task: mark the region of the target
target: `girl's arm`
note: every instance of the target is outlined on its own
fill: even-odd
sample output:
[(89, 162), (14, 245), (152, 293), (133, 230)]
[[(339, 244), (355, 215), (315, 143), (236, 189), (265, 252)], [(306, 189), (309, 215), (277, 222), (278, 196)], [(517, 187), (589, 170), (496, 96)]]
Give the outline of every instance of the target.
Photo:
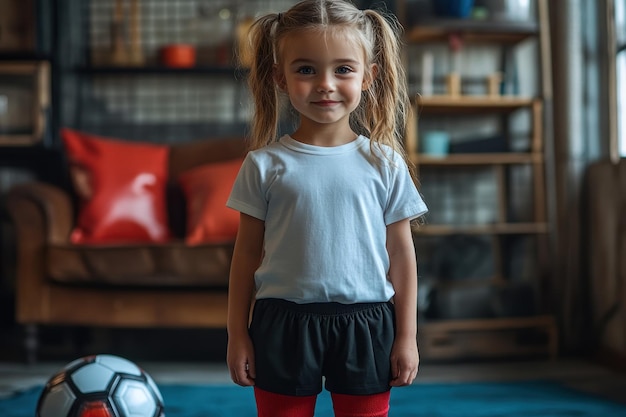
[(245, 386), (254, 385), (255, 369), (253, 347), (248, 332), (249, 317), (254, 288), (254, 274), (260, 263), (263, 249), (264, 229), (264, 222), (251, 216), (241, 213), (239, 228), (233, 254), (229, 280), (227, 329), (228, 333), (228, 340), (227, 361), (231, 376), (235, 383)]
[(396, 314), (396, 334), (391, 356), (392, 379), (390, 383), (391, 386), (401, 386), (411, 384), (417, 375), (419, 360), (419, 356), (417, 344), (417, 268), (414, 245), (409, 220), (405, 219), (387, 226), (387, 249), (390, 261), (389, 277), (395, 291), (394, 302)]

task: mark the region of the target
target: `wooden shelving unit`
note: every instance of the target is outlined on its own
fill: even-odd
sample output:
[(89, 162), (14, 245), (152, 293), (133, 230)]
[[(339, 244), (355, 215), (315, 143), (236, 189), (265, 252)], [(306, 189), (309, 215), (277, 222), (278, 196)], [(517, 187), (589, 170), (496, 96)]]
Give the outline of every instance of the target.
[[(488, 237), (491, 242), (494, 261), (494, 275), (483, 280), (500, 288), (510, 282), (503, 268), (505, 252), (501, 247), (508, 238), (525, 237), (545, 242), (550, 231), (547, 218), (545, 165), (546, 101), (551, 97), (550, 93), (548, 19), (548, 4), (546, 0), (536, 0), (537, 20), (533, 21), (514, 22), (474, 21), (470, 19), (447, 19), (425, 20), (406, 27), (406, 42), (410, 45), (446, 44), (453, 36), (462, 39), (463, 45), (472, 44), (491, 45), (501, 48), (514, 48), (520, 43), (529, 40), (537, 41), (539, 58), (536, 69), (542, 84), (541, 92), (533, 97), (491, 94), (480, 95), (444, 94), (415, 97), (413, 118), (407, 131), (405, 144), (410, 157), (416, 166), (418, 175), (431, 170), (443, 171), (448, 175), (463, 175), (467, 170), (478, 169), (492, 170), (495, 184), (496, 220), (485, 224), (429, 224), (414, 226), (413, 231), (416, 240), (461, 235)], [(558, 333), (554, 317), (539, 309), (534, 314), (516, 317), (470, 317), (458, 319), (430, 319), (420, 324), (419, 342), (421, 354), (430, 359), (454, 359), (464, 357), (492, 357), (542, 354), (554, 358), (558, 353)], [(460, 116), (467, 117), (496, 116), (506, 119), (520, 110), (530, 114), (528, 145), (526, 149), (512, 151), (457, 153), (433, 156), (422, 153), (419, 134), (421, 121), (433, 117)], [(532, 203), (532, 219), (514, 222), (509, 215), (509, 199), (517, 192), (507, 181), (509, 170), (525, 166), (532, 174), (528, 180)], [(544, 271), (548, 260), (540, 242), (533, 256)], [(528, 277), (534, 288), (541, 289), (543, 276)], [(399, 1), (398, 13), (402, 21), (407, 6), (404, 1)], [(481, 285), (474, 279), (467, 279), (457, 285)], [(444, 282), (447, 287), (455, 282)]]

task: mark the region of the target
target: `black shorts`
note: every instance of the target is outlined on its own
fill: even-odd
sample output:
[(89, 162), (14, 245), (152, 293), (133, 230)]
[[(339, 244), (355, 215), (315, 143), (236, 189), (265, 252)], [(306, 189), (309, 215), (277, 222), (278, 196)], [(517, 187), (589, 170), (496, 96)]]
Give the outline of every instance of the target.
[(391, 376), (390, 356), (395, 334), (395, 314), (392, 302), (347, 304), (333, 303), (320, 303), (300, 304), (278, 299), (261, 299), (256, 301), (250, 328), (250, 335), (255, 349), (256, 385), (260, 389), (284, 395), (301, 396), (315, 395), (321, 392), (323, 376), (326, 389), (334, 393), (352, 395), (370, 395), (388, 391)]

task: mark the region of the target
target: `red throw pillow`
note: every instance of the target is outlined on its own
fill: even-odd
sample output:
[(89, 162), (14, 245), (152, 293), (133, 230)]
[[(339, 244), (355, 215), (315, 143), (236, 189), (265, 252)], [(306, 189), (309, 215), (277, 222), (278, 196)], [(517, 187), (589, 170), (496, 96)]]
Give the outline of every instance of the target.
[(187, 230), (185, 240), (188, 245), (195, 245), (205, 243), (216, 243), (235, 239), (239, 224), (239, 213), (226, 205), (230, 192), (243, 161), (242, 157), (227, 161), (208, 164), (192, 169), (181, 174), (178, 179), (186, 198), (187, 206)]
[(70, 237), (72, 243), (162, 242), (171, 238), (167, 223), (166, 188), (169, 148), (165, 146), (105, 138), (69, 129), (62, 129), (61, 133), (69, 160), (72, 179), (76, 191), (80, 199), (80, 205), (77, 223)]

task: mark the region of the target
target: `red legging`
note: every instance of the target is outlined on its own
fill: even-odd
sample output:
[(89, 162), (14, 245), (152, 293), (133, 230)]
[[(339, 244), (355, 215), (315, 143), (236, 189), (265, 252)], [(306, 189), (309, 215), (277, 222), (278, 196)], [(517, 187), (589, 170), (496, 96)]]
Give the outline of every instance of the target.
[[(257, 406), (258, 417), (313, 417), (317, 395), (303, 397), (291, 396), (273, 393), (259, 389), (255, 387), (254, 389)], [(335, 415), (337, 417), (388, 417), (390, 390), (379, 394), (367, 395), (348, 395), (331, 393)]]

